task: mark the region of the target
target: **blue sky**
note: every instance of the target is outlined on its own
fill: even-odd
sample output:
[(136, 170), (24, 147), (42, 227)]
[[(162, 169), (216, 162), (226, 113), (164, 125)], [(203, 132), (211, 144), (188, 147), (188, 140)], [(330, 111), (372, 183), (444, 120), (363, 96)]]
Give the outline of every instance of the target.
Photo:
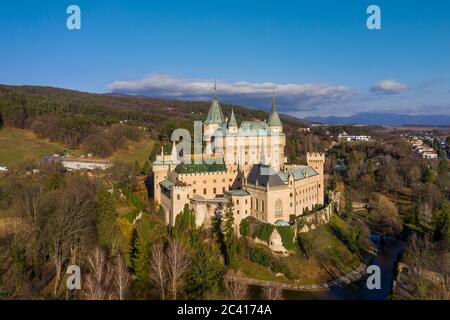
[[(0, 83), (46, 85), (92, 92), (119, 92), (173, 98), (210, 99), (213, 79), (217, 78), (219, 98), (223, 101), (266, 109), (270, 108), (270, 94), (275, 86), (279, 110), (301, 117), (312, 115), (346, 115), (366, 111), (377, 111), (416, 114), (450, 114), (450, 0), (371, 0), (264, 1), (242, 0), (129, 1), (99, 0), (7, 1), (0, 2)], [(373, 31), (366, 28), (366, 9), (372, 3), (381, 7), (382, 30)], [(76, 3), (81, 9), (82, 29), (70, 31), (66, 28), (66, 7)]]

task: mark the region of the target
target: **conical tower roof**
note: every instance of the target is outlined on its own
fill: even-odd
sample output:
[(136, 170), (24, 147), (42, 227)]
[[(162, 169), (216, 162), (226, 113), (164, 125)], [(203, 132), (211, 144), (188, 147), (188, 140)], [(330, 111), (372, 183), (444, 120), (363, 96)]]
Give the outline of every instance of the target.
[(278, 114), (276, 110), (275, 96), (273, 92), (272, 105), (272, 109), (267, 122), (269, 126), (282, 126), (282, 124)]
[(216, 84), (214, 84), (214, 88), (215, 94), (212, 101), (205, 123), (215, 123), (219, 124), (223, 122), (224, 120), (224, 116), (220, 106), (220, 104), (216, 94)]
[(235, 117), (234, 110), (232, 109), (231, 115), (229, 120), (228, 122), (228, 126), (236, 126), (238, 125)]

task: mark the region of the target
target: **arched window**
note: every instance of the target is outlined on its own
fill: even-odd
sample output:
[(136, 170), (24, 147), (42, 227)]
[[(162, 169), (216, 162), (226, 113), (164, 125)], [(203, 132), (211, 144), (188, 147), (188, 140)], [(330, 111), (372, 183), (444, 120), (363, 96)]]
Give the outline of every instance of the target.
[(282, 203), (281, 199), (277, 199), (275, 205), (275, 216), (282, 216)]

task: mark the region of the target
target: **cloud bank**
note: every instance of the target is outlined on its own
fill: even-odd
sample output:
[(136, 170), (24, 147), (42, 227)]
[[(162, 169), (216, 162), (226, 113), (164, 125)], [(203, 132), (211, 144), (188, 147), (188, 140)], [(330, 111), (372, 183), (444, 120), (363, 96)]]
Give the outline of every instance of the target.
[(407, 88), (408, 88), (408, 85), (403, 83), (398, 82), (394, 80), (383, 80), (378, 82), (371, 87), (371, 91), (375, 93), (382, 94), (394, 94), (398, 93)]
[[(283, 84), (268, 82), (254, 83), (242, 81), (236, 82), (217, 81), (217, 93), (221, 100), (225, 102), (266, 109), (270, 107), (273, 88), (275, 88), (278, 110), (283, 111), (312, 111), (323, 105), (348, 101), (356, 94), (351, 89), (345, 86), (320, 83), (287, 83)], [(110, 92), (126, 94), (175, 99), (209, 100), (214, 93), (213, 86), (213, 80), (199, 79), (183, 79), (164, 74), (151, 74), (144, 79), (133, 81), (117, 81), (110, 84), (107, 88)]]

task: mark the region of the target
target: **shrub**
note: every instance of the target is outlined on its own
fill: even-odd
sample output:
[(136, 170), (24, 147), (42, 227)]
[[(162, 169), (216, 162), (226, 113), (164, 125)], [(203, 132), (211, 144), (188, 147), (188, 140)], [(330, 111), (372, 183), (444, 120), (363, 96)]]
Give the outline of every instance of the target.
[(271, 224), (263, 224), (259, 232), (258, 238), (268, 243), (274, 229), (274, 226)]
[(240, 224), (240, 228), (239, 228), (241, 236), (248, 236), (250, 232), (250, 223), (247, 219), (243, 219)]
[(270, 268), (272, 272), (282, 273), (287, 277), (285, 278), (291, 279), (295, 278), (294, 274), (290, 270), (287, 265), (274, 256), (271, 252), (266, 249), (259, 247), (252, 247), (250, 250), (250, 260), (259, 264), (266, 267)]
[(272, 260), (271, 253), (264, 249), (259, 247), (254, 247), (250, 249), (250, 260), (266, 267), (267, 267), (271, 268), (272, 264)]

